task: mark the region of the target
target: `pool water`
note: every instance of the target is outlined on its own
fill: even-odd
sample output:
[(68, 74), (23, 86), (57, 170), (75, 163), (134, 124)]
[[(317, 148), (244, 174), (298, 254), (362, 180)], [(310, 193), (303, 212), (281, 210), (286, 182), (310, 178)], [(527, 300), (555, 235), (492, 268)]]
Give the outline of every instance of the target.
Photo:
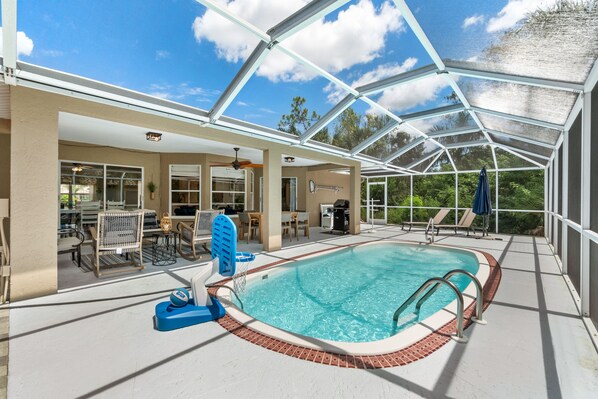
[[(474, 254), (463, 251), (420, 245), (386, 243), (352, 247), (278, 267), (268, 272), (268, 278), (258, 278), (248, 281), (246, 291), (240, 295), (246, 313), (256, 319), (281, 329), (307, 336), (335, 341), (352, 342), (368, 342), (387, 338), (432, 315), (455, 299), (455, 294), (446, 287), (442, 287), (426, 301), (418, 315), (414, 315), (415, 302), (402, 314), (397, 328), (393, 322), (393, 314), (402, 303), (430, 277), (441, 277), (447, 272), (454, 269), (464, 269), (476, 275), (479, 264)], [(466, 276), (456, 276), (451, 279), (462, 292), (470, 281)]]

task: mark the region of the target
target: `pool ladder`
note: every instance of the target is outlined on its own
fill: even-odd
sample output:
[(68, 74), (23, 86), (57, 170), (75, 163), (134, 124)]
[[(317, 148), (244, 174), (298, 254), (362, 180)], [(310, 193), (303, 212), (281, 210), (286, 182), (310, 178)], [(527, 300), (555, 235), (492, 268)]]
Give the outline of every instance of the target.
[(429, 279), (425, 282), (396, 310), (393, 317), (393, 321), (396, 326), (401, 313), (423, 293), (428, 287), (433, 286), (419, 300), (416, 304), (416, 313), (419, 313), (422, 305), (430, 296), (434, 294), (441, 285), (446, 285), (454, 292), (457, 298), (457, 312), (456, 341), (466, 343), (468, 338), (463, 335), (464, 319), (464, 306), (463, 295), (455, 285), (448, 278), (458, 274), (466, 275), (472, 280), (476, 288), (476, 300), (475, 317), (472, 317), (472, 321), (481, 324), (486, 324), (482, 317), (483, 309), (483, 288), (477, 278), (470, 272), (460, 269), (456, 269), (448, 272), (442, 278), (438, 277), (434, 277)]
[[(428, 223), (426, 227), (425, 234), (426, 241), (430, 244), (433, 244), (434, 242), (434, 219), (432, 218), (430, 218)], [(431, 231), (431, 235), (429, 238), (428, 233), (430, 231)]]

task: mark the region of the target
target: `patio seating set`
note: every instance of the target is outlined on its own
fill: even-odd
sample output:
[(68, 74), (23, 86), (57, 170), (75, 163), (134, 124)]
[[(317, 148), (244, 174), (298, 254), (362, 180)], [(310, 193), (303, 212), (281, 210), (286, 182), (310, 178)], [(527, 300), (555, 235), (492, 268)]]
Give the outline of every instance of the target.
[[(305, 238), (306, 236), (309, 240), (309, 212), (288, 212), (286, 211), (281, 213), (281, 229), (282, 237), (288, 236), (290, 241), (292, 241), (292, 235), (294, 230), (296, 239), (299, 240), (299, 231), (303, 230)], [(263, 225), (262, 221), (263, 215), (261, 212), (250, 212), (242, 212), (238, 214), (239, 220), (239, 239), (245, 239), (245, 234), (247, 234), (247, 243), (256, 237), (262, 242), (262, 229)]]
[[(221, 211), (197, 211), (193, 223), (179, 222), (177, 226), (178, 231), (162, 231), (158, 222), (156, 212), (147, 210), (126, 211), (119, 209), (100, 212), (94, 207), (89, 211), (94, 213), (95, 220), (88, 216), (83, 210), (89, 207), (82, 207), (81, 218), (79, 227), (64, 228), (58, 230), (58, 254), (71, 253), (73, 261), (77, 258), (77, 264), (81, 268), (81, 249), (85, 241), (84, 227), (88, 227), (92, 250), (92, 263), (95, 274), (99, 276), (133, 270), (143, 270), (143, 247), (149, 245), (152, 251), (152, 264), (160, 266), (170, 265), (176, 263), (177, 253), (182, 257), (188, 260), (195, 260), (200, 259), (202, 254), (197, 252), (196, 245), (201, 244), (205, 251), (209, 253), (208, 244), (212, 238), (212, 222)], [(125, 262), (102, 263), (101, 256), (114, 255), (125, 258)], [(120, 266), (131, 266), (126, 269)]]

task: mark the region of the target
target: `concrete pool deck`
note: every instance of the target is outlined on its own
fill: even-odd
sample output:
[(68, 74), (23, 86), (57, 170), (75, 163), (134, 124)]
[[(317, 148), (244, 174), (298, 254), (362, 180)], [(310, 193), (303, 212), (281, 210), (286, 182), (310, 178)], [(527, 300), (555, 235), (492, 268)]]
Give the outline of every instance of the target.
[[(464, 332), (470, 341), (465, 344), (449, 342), (429, 356), (405, 366), (378, 370), (348, 369), (327, 366), (285, 356), (250, 343), (230, 333), (214, 322), (169, 332), (153, 330), (152, 319), (154, 305), (163, 300), (173, 288), (186, 285), (200, 266), (190, 265), (150, 274), (141, 274), (119, 280), (109, 280), (94, 286), (76, 288), (50, 296), (11, 304), (8, 373), (8, 398), (135, 397), (261, 397), (265, 398), (304, 397), (390, 397), (461, 398), (468, 397), (501, 398), (508, 397), (593, 398), (598, 390), (598, 356), (545, 238), (501, 235), (502, 241), (476, 240), (462, 236), (439, 236), (438, 243), (477, 249), (490, 253), (502, 266), (502, 281), (492, 303), (483, 315), (489, 325), (472, 325)], [(416, 241), (424, 240), (421, 232), (406, 233), (397, 227), (388, 226), (357, 236), (331, 236), (313, 233), (311, 241), (285, 241), (285, 248), (275, 253), (258, 255), (254, 267), (335, 246), (388, 238)], [(240, 250), (257, 251), (257, 244), (240, 245)]]

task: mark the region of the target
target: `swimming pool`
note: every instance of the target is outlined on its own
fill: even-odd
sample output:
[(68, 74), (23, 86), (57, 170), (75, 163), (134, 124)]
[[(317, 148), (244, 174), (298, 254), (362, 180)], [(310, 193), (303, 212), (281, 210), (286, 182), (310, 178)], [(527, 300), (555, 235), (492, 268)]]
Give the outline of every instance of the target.
[[(455, 300), (454, 293), (443, 287), (427, 301), (417, 317), (413, 312), (413, 306), (404, 313), (397, 328), (392, 321), (393, 313), (427, 278), (441, 276), (452, 269), (463, 269), (478, 275), (483, 256), (472, 251), (425, 245), (392, 243), (376, 243), (351, 247), (285, 264), (248, 276), (247, 291), (240, 296), (244, 306), (243, 312), (230, 308), (229, 313), (235, 319), (265, 334), (289, 341), (301, 341), (313, 344), (317, 340), (316, 347), (321, 348), (321, 343), (329, 343), (333, 348), (360, 347), (367, 352), (362, 345), (374, 342), (382, 343), (411, 330), (411, 326), (422, 326), (424, 321), (437, 314)], [(451, 279), (462, 292), (471, 284), (466, 277), (456, 276)], [(454, 317), (449, 308), (444, 312)], [(430, 327), (426, 326), (425, 330), (430, 334)]]

